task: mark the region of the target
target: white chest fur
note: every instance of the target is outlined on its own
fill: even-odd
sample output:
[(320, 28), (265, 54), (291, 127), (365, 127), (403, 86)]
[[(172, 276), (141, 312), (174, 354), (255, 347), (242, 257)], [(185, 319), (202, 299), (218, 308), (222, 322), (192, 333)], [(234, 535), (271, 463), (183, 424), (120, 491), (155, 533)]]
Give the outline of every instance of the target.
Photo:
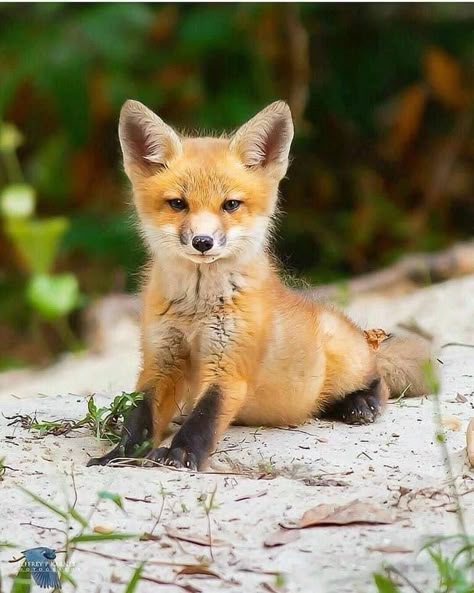
[(214, 264), (164, 265), (156, 271), (159, 276), (160, 290), (167, 302), (166, 307), (146, 329), (146, 339), (155, 351), (165, 348), (170, 336), (178, 331), (183, 335), (183, 342), (188, 350), (198, 349), (202, 353), (225, 349), (227, 341), (232, 335), (235, 324), (232, 313), (226, 305), (231, 302), (234, 296), (246, 287), (246, 275), (236, 271), (223, 261)]

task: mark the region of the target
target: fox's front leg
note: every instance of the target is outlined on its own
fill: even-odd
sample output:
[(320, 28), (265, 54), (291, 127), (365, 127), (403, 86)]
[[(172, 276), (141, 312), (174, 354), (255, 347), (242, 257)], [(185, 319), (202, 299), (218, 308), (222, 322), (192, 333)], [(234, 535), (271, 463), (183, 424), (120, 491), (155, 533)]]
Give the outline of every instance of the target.
[(187, 350), (183, 334), (176, 329), (163, 335), (160, 346), (152, 350), (144, 349), (144, 367), (140, 374), (135, 391), (144, 393), (144, 398), (137, 403), (136, 407), (132, 408), (125, 419), (119, 444), (112, 450), (102, 457), (90, 459), (87, 465), (105, 465), (114, 459), (126, 457), (141, 457), (161, 443), (164, 432), (179, 405), (181, 398), (180, 382), (183, 376), (183, 370), (186, 359)]
[(179, 468), (184, 467), (193, 470), (201, 470), (206, 464), (207, 459), (220, 437), (236, 416), (247, 394), (247, 383), (234, 378), (219, 376), (214, 383), (207, 385), (202, 391), (191, 413), (173, 438), (169, 448), (160, 448), (152, 450), (147, 456), (152, 460)]

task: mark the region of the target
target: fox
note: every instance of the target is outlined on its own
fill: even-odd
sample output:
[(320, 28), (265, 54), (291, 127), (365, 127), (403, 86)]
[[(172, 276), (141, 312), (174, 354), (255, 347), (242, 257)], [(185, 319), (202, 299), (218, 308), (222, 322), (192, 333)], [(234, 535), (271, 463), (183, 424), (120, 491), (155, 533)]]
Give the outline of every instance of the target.
[[(284, 101), (273, 102), (230, 135), (212, 136), (182, 135), (139, 101), (128, 100), (120, 112), (119, 133), (124, 169), (130, 181), (139, 225), (150, 255), (142, 293), (141, 336), (142, 365), (135, 390), (144, 394), (125, 418), (120, 443), (104, 456), (90, 459), (88, 465), (105, 465), (118, 458), (143, 458), (149, 463), (203, 472), (221, 436), (232, 423), (253, 426), (297, 425), (315, 417), (338, 420), (350, 424), (374, 423), (391, 395), (419, 395), (429, 392), (423, 374), (423, 361), (430, 359), (430, 347), (420, 338), (387, 334), (375, 344), (342, 311), (284, 283), (270, 247), (278, 206), (279, 184), (287, 172), (294, 129), (290, 108)], [(161, 446), (171, 421), (187, 402), (190, 410), (168, 446)]]

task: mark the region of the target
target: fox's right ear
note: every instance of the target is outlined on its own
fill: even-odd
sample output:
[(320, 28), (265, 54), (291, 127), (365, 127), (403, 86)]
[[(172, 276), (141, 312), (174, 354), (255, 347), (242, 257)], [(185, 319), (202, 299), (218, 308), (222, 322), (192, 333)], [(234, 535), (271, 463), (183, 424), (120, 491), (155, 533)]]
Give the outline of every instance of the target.
[(135, 173), (146, 175), (152, 174), (160, 167), (164, 166), (172, 159), (180, 154), (182, 150), (181, 140), (176, 132), (159, 117), (140, 102), (128, 99), (122, 107), (119, 124), (119, 137), (123, 155), (125, 171), (129, 177)]

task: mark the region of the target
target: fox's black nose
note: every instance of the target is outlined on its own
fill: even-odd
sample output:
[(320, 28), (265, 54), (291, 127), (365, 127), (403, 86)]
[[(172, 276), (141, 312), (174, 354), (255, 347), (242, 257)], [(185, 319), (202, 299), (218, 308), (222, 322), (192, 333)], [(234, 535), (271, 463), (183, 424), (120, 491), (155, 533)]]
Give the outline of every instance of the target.
[(212, 237), (208, 236), (195, 236), (192, 240), (192, 245), (198, 252), (204, 253), (210, 250), (213, 246), (214, 241)]

